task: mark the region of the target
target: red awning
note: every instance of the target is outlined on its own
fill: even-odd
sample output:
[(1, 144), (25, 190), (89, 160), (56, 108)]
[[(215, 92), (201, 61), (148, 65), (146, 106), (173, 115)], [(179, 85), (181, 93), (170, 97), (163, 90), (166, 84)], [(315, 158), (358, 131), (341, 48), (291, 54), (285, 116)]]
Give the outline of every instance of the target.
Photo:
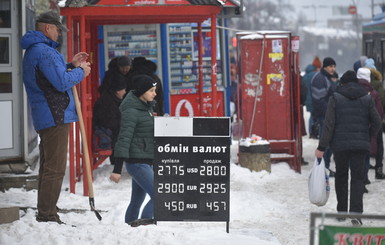
[(205, 5), (142, 5), (138, 6), (136, 5), (122, 6), (93, 5), (79, 8), (73, 7), (64, 7), (60, 9), (60, 14), (63, 16), (70, 16), (74, 17), (79, 16), (84, 16), (87, 21), (96, 21), (100, 24), (115, 24), (130, 23), (134, 24), (147, 23), (175, 23), (198, 22), (202, 22), (219, 13), (222, 8), (221, 6)]

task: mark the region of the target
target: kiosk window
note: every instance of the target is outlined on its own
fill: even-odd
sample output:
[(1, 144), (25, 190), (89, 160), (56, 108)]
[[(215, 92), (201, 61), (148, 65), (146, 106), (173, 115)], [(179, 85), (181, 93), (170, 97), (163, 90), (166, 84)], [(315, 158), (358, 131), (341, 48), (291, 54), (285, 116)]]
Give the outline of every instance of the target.
[(12, 93), (12, 73), (8, 72), (10, 73), (0, 73), (0, 93)]
[(0, 64), (9, 64), (10, 62), (10, 57), (9, 53), (10, 49), (9, 44), (9, 37), (1, 37), (0, 35)]
[(0, 2), (0, 28), (10, 28), (11, 26), (11, 13), (10, 15), (11, 9), (10, 4), (11, 4), (10, 0), (3, 0), (1, 1)]

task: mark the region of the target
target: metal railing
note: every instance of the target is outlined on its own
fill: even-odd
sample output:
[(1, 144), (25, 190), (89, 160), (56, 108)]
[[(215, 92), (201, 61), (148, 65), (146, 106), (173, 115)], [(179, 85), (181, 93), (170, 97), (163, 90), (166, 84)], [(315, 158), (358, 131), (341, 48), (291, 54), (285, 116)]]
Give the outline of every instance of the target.
[[(341, 213), (343, 212), (337, 213), (330, 213), (312, 212), (310, 215), (310, 240), (309, 244), (312, 245), (316, 244), (315, 243), (315, 239), (316, 231), (318, 231), (318, 227), (316, 227), (316, 222), (317, 218), (323, 219), (322, 220), (321, 224), (324, 224), (325, 219), (328, 218), (351, 218), (370, 219), (385, 220), (385, 215), (362, 214), (358, 213)], [(365, 227), (365, 225), (362, 226)]]

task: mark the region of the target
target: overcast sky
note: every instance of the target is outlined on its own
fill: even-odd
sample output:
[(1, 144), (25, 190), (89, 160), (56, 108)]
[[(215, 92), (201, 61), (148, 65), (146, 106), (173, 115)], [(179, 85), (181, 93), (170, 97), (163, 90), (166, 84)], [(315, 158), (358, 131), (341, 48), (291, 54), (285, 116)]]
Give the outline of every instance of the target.
[[(381, 12), (381, 7), (380, 9), (379, 4), (385, 3), (385, 0), (321, 0), (323, 1), (315, 0), (281, 0), (282, 3), (291, 4), (296, 8), (296, 13), (302, 12), (306, 15), (309, 20), (317, 19), (317, 25), (321, 24), (325, 18), (330, 18), (337, 13), (335, 11), (333, 14), (333, 6), (334, 8), (334, 12), (336, 7), (342, 7), (356, 4), (357, 8), (357, 13), (363, 17), (370, 19), (372, 16), (372, 10), (371, 5), (373, 1), (374, 5), (374, 14), (377, 14)], [(350, 15), (346, 15), (347, 18)]]

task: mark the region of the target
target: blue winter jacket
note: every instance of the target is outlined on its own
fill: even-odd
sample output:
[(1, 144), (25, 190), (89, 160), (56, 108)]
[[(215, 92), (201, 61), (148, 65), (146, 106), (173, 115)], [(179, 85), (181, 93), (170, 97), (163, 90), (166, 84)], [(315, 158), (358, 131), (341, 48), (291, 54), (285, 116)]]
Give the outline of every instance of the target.
[(59, 43), (51, 40), (44, 35), (39, 31), (28, 31), (22, 38), (20, 43), (22, 48), (26, 50), (23, 60), (23, 79), (29, 102), (31, 109), (34, 126), (36, 131), (62, 124), (70, 123), (78, 120), (73, 94), (71, 88), (82, 80), (84, 76), (84, 71), (80, 68), (73, 67), (72, 64), (66, 64), (63, 55), (56, 50)]
[(323, 118), (325, 117), (327, 107), (329, 99), (332, 95), (336, 88), (336, 83), (332, 81), (332, 76), (328, 73), (327, 73), (325, 69), (321, 68), (320, 72), (316, 73), (313, 77), (311, 81), (311, 93), (312, 99), (313, 113), (314, 119)]

